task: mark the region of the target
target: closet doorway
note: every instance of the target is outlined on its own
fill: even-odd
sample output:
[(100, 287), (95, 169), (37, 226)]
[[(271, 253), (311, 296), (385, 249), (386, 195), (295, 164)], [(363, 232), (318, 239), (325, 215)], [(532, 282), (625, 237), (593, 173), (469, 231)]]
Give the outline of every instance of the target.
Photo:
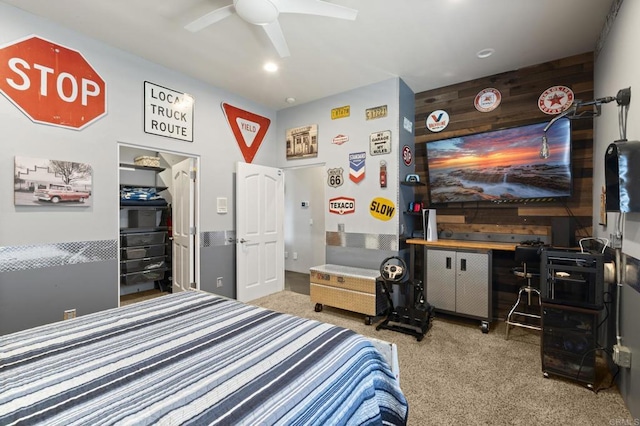
[(325, 214), (327, 203), (325, 199), (325, 189), (328, 185), (328, 179), (325, 164), (320, 164), (288, 168), (284, 169), (285, 173), (285, 226), (284, 230), (285, 244), (285, 271), (300, 274), (309, 274), (309, 268), (326, 263), (326, 247)]
[(199, 192), (197, 174), (199, 158), (190, 154), (167, 151), (158, 151), (143, 147), (120, 143), (118, 147), (120, 202), (119, 217), (120, 239), (119, 261), (120, 273), (119, 292), (121, 305), (143, 300), (172, 292), (183, 291), (192, 288), (199, 288), (200, 272), (199, 262), (198, 207)]

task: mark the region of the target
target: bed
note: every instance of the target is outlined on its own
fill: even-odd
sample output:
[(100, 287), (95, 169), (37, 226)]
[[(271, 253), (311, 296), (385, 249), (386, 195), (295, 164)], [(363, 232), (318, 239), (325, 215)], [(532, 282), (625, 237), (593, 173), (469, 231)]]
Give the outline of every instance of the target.
[(408, 406), (394, 373), (372, 342), (350, 330), (319, 322), (283, 314), (203, 292), (187, 291), (27, 330), (0, 337), (0, 424), (94, 425), (115, 424), (135, 425), (150, 424), (232, 425), (311, 424), (406, 424)]

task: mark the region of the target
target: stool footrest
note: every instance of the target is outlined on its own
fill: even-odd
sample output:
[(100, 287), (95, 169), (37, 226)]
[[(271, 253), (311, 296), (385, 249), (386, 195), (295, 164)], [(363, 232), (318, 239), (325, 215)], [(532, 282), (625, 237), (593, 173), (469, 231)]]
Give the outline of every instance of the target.
[[(533, 314), (525, 312), (517, 311), (513, 311), (515, 312), (511, 312), (510, 317), (516, 315), (524, 316), (527, 317), (532, 318), (541, 319), (541, 315)], [(508, 317), (507, 322), (510, 322), (510, 320)]]
[(510, 324), (512, 326), (516, 326), (526, 328), (540, 331), (543, 329), (539, 326), (532, 325), (523, 323), (508, 321), (507, 322), (507, 328)]
[(512, 320), (512, 316), (517, 316), (536, 319), (541, 323), (541, 314), (535, 314), (517, 310), (522, 300), (523, 293), (528, 296), (528, 301), (527, 305), (531, 305), (531, 300), (532, 294), (537, 296), (539, 306), (541, 306), (541, 302), (540, 291), (536, 288), (532, 287), (529, 285), (520, 288), (516, 302), (508, 313), (506, 320), (506, 338), (508, 341), (510, 327), (520, 327), (539, 331), (542, 330), (541, 325), (534, 325)]

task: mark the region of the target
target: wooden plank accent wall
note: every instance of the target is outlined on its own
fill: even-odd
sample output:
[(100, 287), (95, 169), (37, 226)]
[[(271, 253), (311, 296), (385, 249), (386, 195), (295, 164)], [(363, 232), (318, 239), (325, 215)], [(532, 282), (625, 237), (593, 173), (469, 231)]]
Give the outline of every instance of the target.
[[(593, 99), (593, 52), (583, 54), (419, 93), (415, 97), (415, 112), (416, 171), (422, 182), (428, 183), (426, 143), (458, 136), (552, 120), (553, 116), (545, 114), (538, 108), (538, 97), (549, 87), (561, 85), (571, 88), (578, 100), (589, 101)], [(496, 228), (519, 234), (531, 235), (532, 239), (543, 234), (550, 238), (553, 219), (557, 217), (573, 217), (576, 224), (576, 239), (591, 235), (593, 210), (593, 118), (572, 120), (572, 156), (573, 194), (568, 200), (541, 203), (513, 204), (495, 204), (486, 202), (470, 203), (451, 203), (445, 207), (438, 205), (438, 215), (457, 219), (438, 222), (439, 229), (455, 232), (496, 232)], [(504, 320), (523, 282), (515, 279), (511, 273), (513, 253), (502, 253), (494, 257), (494, 319)], [(482, 90), (490, 87), (498, 89), (502, 96), (501, 104), (493, 111), (486, 113), (478, 112), (474, 106), (475, 96)], [(450, 124), (442, 131), (436, 134), (426, 129), (426, 118), (432, 111), (441, 109), (447, 111), (450, 117)], [(416, 200), (428, 201), (428, 186), (415, 187)]]

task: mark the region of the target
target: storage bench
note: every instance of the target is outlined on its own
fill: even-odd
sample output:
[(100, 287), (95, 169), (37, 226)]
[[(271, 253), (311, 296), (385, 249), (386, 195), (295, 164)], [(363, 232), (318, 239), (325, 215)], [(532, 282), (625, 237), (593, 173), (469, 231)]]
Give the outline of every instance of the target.
[(383, 314), (387, 307), (386, 299), (381, 294), (381, 286), (379, 282), (380, 272), (376, 270), (330, 264), (326, 264), (310, 268), (310, 294), (311, 302), (316, 304), (315, 308), (316, 312), (321, 311), (325, 305), (350, 311), (365, 314), (365, 324), (370, 325), (373, 317)]

